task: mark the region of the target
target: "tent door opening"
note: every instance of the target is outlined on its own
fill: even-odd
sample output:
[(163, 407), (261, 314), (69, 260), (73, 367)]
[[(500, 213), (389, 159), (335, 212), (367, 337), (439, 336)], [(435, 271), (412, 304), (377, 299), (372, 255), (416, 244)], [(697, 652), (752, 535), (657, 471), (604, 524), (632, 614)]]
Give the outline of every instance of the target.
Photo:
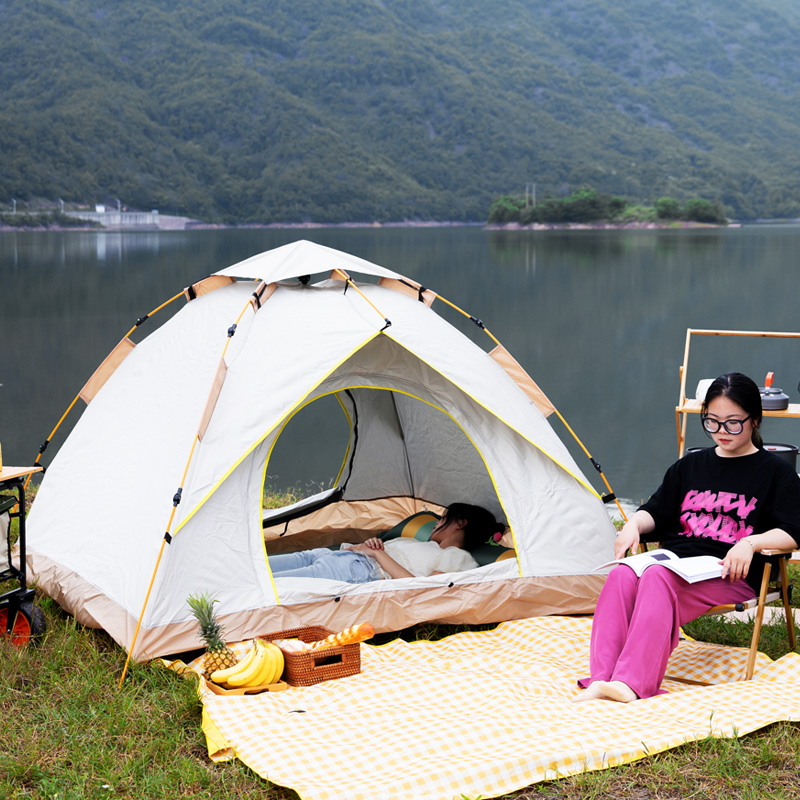
[(289, 503), (306, 498), (336, 487), (348, 457), (351, 434), (350, 419), (336, 393), (323, 396), (304, 406), (288, 420), (275, 443), (268, 462), (264, 482), (265, 501), (275, 505), (284, 498)]
[[(340, 470), (336, 481), (312, 495), (279, 509), (263, 511), (263, 521), (268, 552), (276, 552), (269, 542), (277, 538), (290, 540), (302, 534), (296, 541), (299, 547), (307, 546), (307, 532), (316, 531), (315, 542), (325, 544), (324, 531), (378, 531), (388, 529), (407, 516), (424, 507), (439, 511), (453, 502), (467, 502), (486, 507), (500, 520), (504, 515), (493, 481), (479, 452), (456, 421), (437, 407), (397, 388), (353, 387), (321, 397), (299, 411), (286, 425), (276, 442), (266, 468), (267, 476), (283, 474), (278, 458), (289, 453), (301, 471), (303, 455), (297, 447), (297, 442), (305, 442), (307, 452), (324, 446), (321, 438), (327, 431), (331, 419), (346, 418), (349, 430), (349, 442), (345, 448), (339, 439)], [(333, 417), (331, 400), (339, 406), (338, 416)], [(280, 544), (280, 551), (290, 546), (288, 541)]]

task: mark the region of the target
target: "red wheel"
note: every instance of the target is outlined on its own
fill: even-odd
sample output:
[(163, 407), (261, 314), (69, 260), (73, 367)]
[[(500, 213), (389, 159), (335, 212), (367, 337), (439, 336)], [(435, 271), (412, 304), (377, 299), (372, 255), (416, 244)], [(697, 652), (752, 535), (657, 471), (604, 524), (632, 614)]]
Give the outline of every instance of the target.
[(14, 646), (23, 647), (37, 639), (44, 633), (45, 625), (43, 612), (37, 607), (30, 603), (26, 603), (18, 610), (12, 629), (9, 633), (7, 629), (8, 613), (8, 606), (0, 607), (0, 637), (9, 639)]

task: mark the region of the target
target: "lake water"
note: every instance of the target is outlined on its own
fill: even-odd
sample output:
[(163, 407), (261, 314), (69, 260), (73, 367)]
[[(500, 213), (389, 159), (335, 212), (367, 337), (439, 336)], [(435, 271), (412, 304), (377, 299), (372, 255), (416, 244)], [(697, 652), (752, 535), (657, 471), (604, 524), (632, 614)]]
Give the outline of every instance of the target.
[[(39, 447), (91, 373), (140, 316), (210, 272), (301, 237), (344, 250), (412, 277), (481, 319), (536, 380), (603, 468), (617, 495), (637, 501), (649, 495), (677, 453), (675, 410), (687, 327), (777, 331), (797, 331), (800, 227), (775, 225), (722, 230), (488, 232), (478, 228), (424, 228), (130, 232), (0, 233), (0, 343), (0, 438), (5, 463), (32, 464)], [(799, 343), (705, 337), (693, 340), (686, 392), (692, 396), (698, 380), (732, 370), (744, 371), (761, 384), (768, 370), (793, 401), (798, 403)], [(282, 450), (281, 459), (270, 471), (274, 485), (312, 486), (326, 483), (327, 457), (317, 442), (318, 426), (310, 425)], [(767, 421), (766, 441), (800, 443), (800, 423)], [(438, 303), (433, 307), (489, 350), (493, 343), (470, 323)], [(688, 446), (705, 444), (697, 417), (691, 417)], [(579, 448), (569, 445), (590, 480), (601, 488), (593, 469)], [(140, 328), (145, 335), (169, 314), (163, 312)], [(65, 433), (80, 415), (76, 407), (62, 429)], [(58, 435), (42, 460), (48, 464), (60, 439)], [(558, 419), (552, 418), (554, 427), (571, 441)]]

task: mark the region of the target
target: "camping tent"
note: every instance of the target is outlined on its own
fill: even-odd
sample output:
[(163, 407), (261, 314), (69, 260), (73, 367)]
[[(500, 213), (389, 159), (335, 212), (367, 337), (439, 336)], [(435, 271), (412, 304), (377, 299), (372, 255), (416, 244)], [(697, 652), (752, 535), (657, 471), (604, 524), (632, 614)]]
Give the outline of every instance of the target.
[[(83, 623), (104, 628), (137, 659), (188, 650), (200, 644), (185, 598), (203, 590), (213, 595), (229, 640), (311, 623), (337, 629), (366, 619), (378, 630), (395, 630), (423, 620), (486, 622), (543, 614), (591, 612), (603, 579), (591, 571), (612, 556), (613, 528), (602, 503), (542, 413), (550, 410), (546, 397), (499, 344), (488, 354), (433, 311), (436, 294), (390, 270), (302, 240), (250, 258), (187, 288), (182, 309), (136, 345), (126, 336), (82, 389), (88, 405), (48, 469), (28, 520), (28, 564), (39, 586)], [(266, 551), (346, 536), (340, 528), (367, 534), (423, 508), (439, 509), (458, 500), (484, 505), (508, 525), (507, 539), (517, 556), (462, 573), (353, 585), (332, 581), (272, 579)], [(261, 495), (271, 451), (288, 421), (308, 404), (327, 396), (338, 399), (352, 432), (336, 487), (280, 520), (264, 518)]]

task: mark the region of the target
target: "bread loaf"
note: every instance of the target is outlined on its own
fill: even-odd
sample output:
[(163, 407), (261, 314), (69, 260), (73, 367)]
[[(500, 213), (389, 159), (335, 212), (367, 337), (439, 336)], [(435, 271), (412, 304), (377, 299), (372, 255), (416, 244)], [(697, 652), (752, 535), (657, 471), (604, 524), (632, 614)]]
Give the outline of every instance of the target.
[(358, 643), (366, 640), (374, 636), (375, 632), (373, 626), (369, 623), (361, 623), (350, 627), (340, 632), (332, 634), (324, 639), (310, 643), (310, 650), (316, 650), (343, 645)]

